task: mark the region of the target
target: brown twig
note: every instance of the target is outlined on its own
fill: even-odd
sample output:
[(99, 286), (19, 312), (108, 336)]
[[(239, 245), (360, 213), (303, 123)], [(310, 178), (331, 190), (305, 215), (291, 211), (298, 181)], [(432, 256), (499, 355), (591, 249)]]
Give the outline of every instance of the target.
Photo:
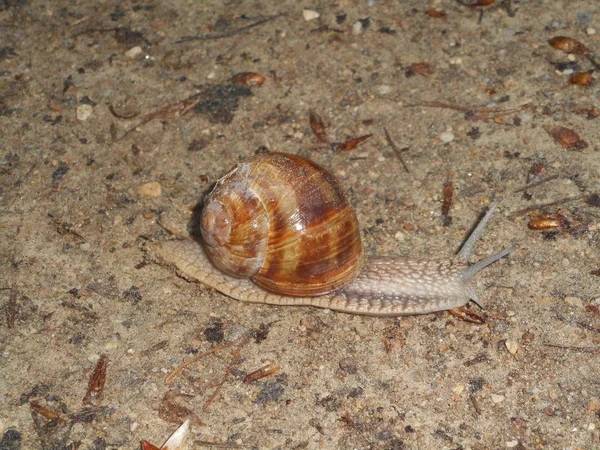
[(245, 335), (235, 341), (239, 341), (238, 345), (232, 356), (231, 362), (227, 368), (223, 377), (221, 381), (213, 393), (209, 398), (204, 404), (202, 408), (207, 409), (218, 395), (221, 391), (222, 387), (228, 378), (232, 371), (233, 367), (239, 358), (241, 351), (242, 347), (247, 343), (249, 336)]
[(573, 197), (568, 197), (551, 202), (543, 204), (539, 204), (535, 205), (519, 210), (513, 212), (507, 216), (511, 219), (514, 219), (518, 217), (526, 214), (530, 212), (538, 210), (546, 207), (559, 205), (560, 204), (568, 203), (574, 201), (579, 200), (585, 197), (584, 195)]
[(385, 127), (384, 126), (385, 137), (386, 135), (386, 140), (388, 144), (393, 150), (397, 157), (399, 159), (407, 173), (410, 173), (409, 169), (402, 156), (402, 152), (397, 147), (393, 141), (389, 133)]
[(559, 174), (555, 174), (544, 178), (532, 183), (526, 185), (522, 187), (515, 190), (514, 193), (518, 193), (526, 190), (540, 185), (553, 180), (559, 178)]
[(542, 344), (547, 347), (562, 349), (571, 350), (582, 352), (594, 353), (599, 352), (600, 352), (600, 348), (599, 347), (587, 346), (569, 346), (557, 344), (547, 343)]
[(469, 115), (469, 119), (475, 120), (488, 118), (492, 116), (508, 115), (519, 111), (529, 106), (529, 102), (518, 107), (504, 109), (500, 108), (493, 108), (478, 106), (468, 106), (451, 103), (435, 101), (430, 102), (422, 102), (414, 104), (407, 104), (403, 107), (430, 107), (450, 109), (467, 112)]
[(269, 16), (263, 19), (257, 21), (251, 24), (241, 27), (235, 29), (224, 33), (211, 35), (189, 36), (185, 36), (174, 43), (178, 44), (190, 41), (200, 41), (218, 39), (230, 37), (273, 20), (285, 15), (284, 13), (280, 13), (280, 14)]
[(224, 349), (240, 343), (245, 340), (247, 340), (247, 336), (244, 335), (234, 340), (216, 347), (201, 354), (182, 364), (176, 368), (169, 374), (165, 380), (165, 384), (169, 384), (176, 375), (182, 370), (192, 364), (209, 355), (217, 352)]

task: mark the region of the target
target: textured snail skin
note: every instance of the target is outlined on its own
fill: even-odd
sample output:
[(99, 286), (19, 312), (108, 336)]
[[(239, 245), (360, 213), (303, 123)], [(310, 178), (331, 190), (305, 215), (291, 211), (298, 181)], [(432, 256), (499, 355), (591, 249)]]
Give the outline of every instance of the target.
[(465, 305), (471, 298), (475, 298), (473, 288), (468, 280), (463, 280), (462, 275), (468, 266), (457, 259), (439, 260), (418, 260), (389, 257), (375, 257), (368, 260), (360, 274), (346, 287), (332, 293), (316, 297), (296, 297), (282, 295), (270, 292), (256, 285), (249, 279), (234, 278), (222, 272), (214, 266), (208, 258), (201, 244), (192, 240), (180, 240), (155, 244), (154, 252), (167, 264), (174, 265), (185, 278), (194, 279), (234, 299), (249, 302), (293, 306), (312, 306), (350, 313), (377, 316), (397, 316), (423, 314), (450, 309)]

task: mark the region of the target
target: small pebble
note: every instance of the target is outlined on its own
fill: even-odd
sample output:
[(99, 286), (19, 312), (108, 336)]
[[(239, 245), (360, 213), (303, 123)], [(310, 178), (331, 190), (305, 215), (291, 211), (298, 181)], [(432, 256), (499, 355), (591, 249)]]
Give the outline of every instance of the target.
[(132, 59), (142, 53), (142, 48), (139, 46), (135, 46), (125, 52), (125, 56)]
[(596, 29), (592, 27), (588, 27), (586, 30), (587, 35), (591, 36), (592, 35), (596, 34)]
[(89, 251), (91, 247), (89, 243), (84, 243), (80, 245), (80, 249), (83, 251)]
[(504, 401), (505, 397), (506, 396), (495, 394), (491, 394), (491, 398), (493, 402), (497, 404), (503, 401)]
[(569, 305), (580, 308), (584, 307), (583, 306), (583, 302), (580, 298), (576, 297), (565, 297), (564, 301)]
[(93, 112), (93, 107), (90, 105), (86, 104), (82, 104), (77, 107), (77, 119), (80, 121), (85, 121), (91, 116)]
[(308, 21), (316, 19), (320, 17), (320, 15), (317, 11), (306, 9), (304, 9), (303, 12), (303, 17), (305, 21)]
[(452, 390), (453, 393), (457, 395), (461, 394), (465, 389), (465, 386), (463, 385), (456, 385)]
[(506, 447), (509, 448), (516, 448), (519, 443), (519, 441), (517, 440), (513, 440), (511, 441), (507, 441), (506, 443)]
[(362, 33), (363, 25), (361, 21), (358, 21), (353, 24), (352, 29), (353, 34), (357, 35)]
[(454, 140), (455, 136), (452, 132), (448, 131), (446, 131), (442, 133), (441, 132), (440, 137), (441, 141), (446, 144)]
[(138, 187), (137, 191), (136, 191), (138, 195), (146, 196), (151, 197), (156, 197), (160, 196), (162, 192), (161, 185), (157, 182), (149, 182)]
[(130, 426), (130, 431), (133, 432), (138, 428), (139, 424), (138, 422), (133, 422)]
[(505, 345), (508, 350), (510, 354), (515, 355), (518, 351), (520, 347), (518, 343), (516, 341), (508, 340), (505, 343)]

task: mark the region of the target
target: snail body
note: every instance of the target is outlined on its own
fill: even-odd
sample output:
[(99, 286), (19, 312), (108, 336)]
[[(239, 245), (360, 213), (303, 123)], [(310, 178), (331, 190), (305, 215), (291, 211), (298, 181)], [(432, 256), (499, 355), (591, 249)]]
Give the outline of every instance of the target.
[(479, 303), (472, 278), (478, 271), (509, 253), (514, 246), (470, 266), (466, 263), (474, 244), (497, 206), (493, 204), (455, 258), (441, 260), (408, 259), (395, 257), (365, 257), (361, 242), (359, 225), (355, 214), (333, 176), (315, 163), (297, 156), (280, 153), (270, 153), (249, 159), (219, 180), (205, 201), (200, 221), (203, 244), (192, 240), (170, 241), (159, 244), (155, 252), (166, 262), (175, 266), (186, 277), (197, 280), (235, 299), (251, 302), (281, 305), (308, 305), (352, 313), (379, 316), (394, 316), (429, 313), (463, 306), (471, 300)]

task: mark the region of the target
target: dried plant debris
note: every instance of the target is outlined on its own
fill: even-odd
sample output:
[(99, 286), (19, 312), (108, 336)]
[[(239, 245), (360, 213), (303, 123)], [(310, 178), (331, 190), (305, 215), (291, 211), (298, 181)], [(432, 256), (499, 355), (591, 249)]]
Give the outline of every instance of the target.
[(280, 370), (280, 366), (275, 363), (270, 363), (250, 373), (244, 378), (243, 383), (249, 383), (254, 382), (258, 380), (272, 375), (276, 373)]
[(428, 63), (423, 62), (419, 63), (414, 63), (407, 67), (405, 74), (408, 77), (416, 75), (422, 76), (427, 78), (435, 74), (436, 70), (434, 66)]
[(152, 444), (145, 440), (142, 440), (141, 445), (142, 450), (188, 450), (188, 439), (190, 431), (190, 420), (186, 420), (169, 438), (160, 448)]
[(538, 214), (531, 218), (527, 225), (529, 229), (537, 231), (543, 231), (562, 230), (569, 227), (571, 220), (560, 213), (556, 212), (557, 213), (542, 213)]
[(345, 151), (351, 150), (355, 148), (368, 139), (374, 135), (369, 134), (367, 135), (360, 136), (356, 138), (352, 138), (344, 142), (340, 143), (332, 143), (331, 146), (334, 150)]
[(552, 37), (548, 42), (552, 47), (563, 52), (568, 53), (579, 55), (585, 54), (588, 50), (584, 44), (577, 40), (569, 37), (561, 36)]
[(324, 123), (320, 116), (313, 110), (309, 110), (309, 123), (314, 135), (317, 139), (317, 143), (327, 144), (329, 143), (329, 139), (327, 135), (326, 128)]
[(233, 76), (230, 80), (231, 83), (235, 83), (242, 84), (248, 86), (262, 86), (265, 81), (265, 77), (259, 73), (253, 72), (242, 72), (244, 73), (239, 73)]
[(50, 386), (44, 385), (37, 385), (28, 393), (22, 394), (19, 400), (19, 404), (28, 404), (29, 406), (34, 428), (43, 450), (49, 450), (69, 448), (77, 448), (77, 443), (71, 441), (71, 429), (76, 423), (87, 424), (98, 418), (106, 418), (114, 413), (116, 409), (107, 407), (91, 408), (84, 408), (75, 412), (70, 411), (65, 401), (58, 395), (53, 393)]
[(588, 144), (585, 140), (581, 139), (578, 133), (571, 129), (566, 127), (556, 125), (554, 126), (548, 125), (543, 128), (554, 140), (558, 144), (566, 150), (582, 150), (588, 147)]
[(106, 355), (101, 355), (99, 360), (95, 367), (95, 368), (90, 377), (88, 384), (88, 389), (83, 400), (83, 405), (100, 406), (103, 392), (105, 387), (107, 364), (108, 366), (108, 360)]
[(177, 400), (181, 398), (193, 398), (195, 395), (179, 393), (170, 389), (164, 395), (159, 406), (158, 413), (160, 418), (170, 423), (180, 423), (188, 419), (197, 425), (201, 426), (205, 425), (193, 411), (185, 406), (179, 404)]
[(454, 188), (453, 183), (449, 182), (444, 185), (443, 194), (443, 200), (441, 213), (442, 217), (442, 221), (443, 226), (448, 226), (452, 223), (452, 219), (449, 215), (450, 210), (452, 206), (454, 192)]

